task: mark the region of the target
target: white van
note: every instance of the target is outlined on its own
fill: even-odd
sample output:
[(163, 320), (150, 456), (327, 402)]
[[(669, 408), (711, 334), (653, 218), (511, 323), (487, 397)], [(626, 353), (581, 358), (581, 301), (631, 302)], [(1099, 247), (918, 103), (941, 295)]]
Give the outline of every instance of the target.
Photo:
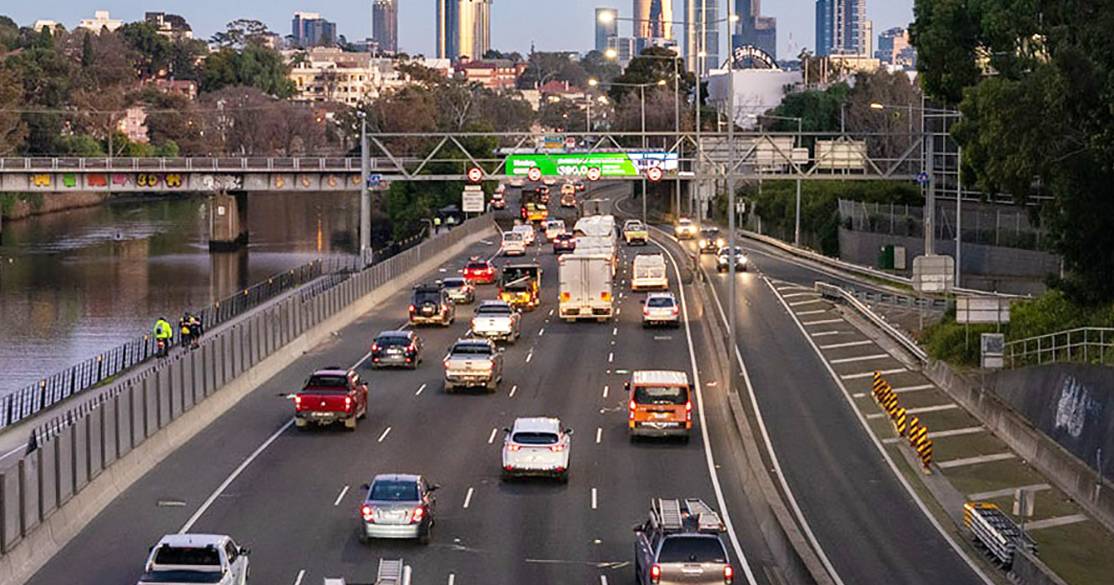
[(641, 254), (636, 256), (633, 262), (631, 285), (632, 291), (653, 290), (668, 290), (668, 283), (666, 263), (663, 253)]

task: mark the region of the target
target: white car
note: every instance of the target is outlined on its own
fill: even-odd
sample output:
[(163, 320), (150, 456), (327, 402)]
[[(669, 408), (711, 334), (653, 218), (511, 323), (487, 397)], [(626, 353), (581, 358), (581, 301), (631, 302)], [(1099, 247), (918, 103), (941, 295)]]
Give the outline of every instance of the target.
[[(717, 272), (726, 272), (730, 270), (730, 247), (722, 247), (717, 254)], [(748, 271), (749, 260), (742, 248), (736, 247), (735, 249), (736, 271)]]
[(566, 226), (564, 220), (557, 219), (546, 220), (545, 227), (545, 237), (547, 241), (552, 241), (559, 235), (566, 233)]
[(502, 451), (502, 476), (504, 480), (518, 477), (539, 476), (556, 478), (563, 483), (568, 481), (572, 429), (563, 429), (559, 419), (546, 417), (517, 418), (513, 427), (505, 430), (506, 434)]
[(663, 293), (650, 293), (643, 303), (643, 327), (648, 327), (654, 325), (667, 325), (673, 327), (678, 327), (680, 323), (680, 308), (673, 294), (667, 292)]
[(522, 234), (513, 230), (508, 232), (504, 232), (502, 242), (501, 249), (503, 256), (524, 256), (526, 253), (526, 244)]
[(521, 235), (526, 246), (529, 246), (535, 244), (536, 234), (534, 226), (530, 224), (521, 224), (513, 227), (512, 231)]
[(502, 340), (513, 343), (520, 337), (521, 314), (504, 301), (494, 300), (483, 301), (476, 309), (471, 324), (471, 330), (474, 336), (497, 340)]
[(171, 534), (163, 537), (151, 550), (138, 585), (171, 585), (179, 583), (208, 583), (218, 585), (243, 585), (247, 583), (249, 570), (248, 549), (238, 546), (229, 536), (212, 534)]

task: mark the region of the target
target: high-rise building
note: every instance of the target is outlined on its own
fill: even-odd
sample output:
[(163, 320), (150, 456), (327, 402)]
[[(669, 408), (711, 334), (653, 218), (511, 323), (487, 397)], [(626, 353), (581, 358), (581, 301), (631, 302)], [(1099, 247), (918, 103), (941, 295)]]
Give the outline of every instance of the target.
[[(713, 23), (719, 20), (718, 5), (718, 0), (686, 0), (685, 13), (685, 49), (686, 63), (690, 72), (695, 72), (699, 64), (700, 69), (699, 74), (704, 75), (710, 69), (719, 67), (720, 63), (719, 52), (719, 25)], [(702, 51), (705, 57), (699, 56)]]
[(673, 19), (672, 0), (633, 0), (634, 37), (646, 39), (653, 38), (673, 39), (672, 23)]
[(372, 40), (378, 43), (378, 51), (398, 53), (398, 13), (397, 0), (374, 0), (372, 7)]
[(878, 36), (877, 45), (874, 55), (882, 64), (908, 67), (915, 67), (915, 51), (911, 45), (908, 31), (900, 27), (895, 27), (881, 32)]
[(836, 55), (867, 55), (870, 43), (867, 31), (869, 25), (866, 16), (866, 0), (816, 0), (816, 43), (815, 54), (819, 56)]
[(491, 0), (437, 0), (437, 57), (456, 60), (464, 56), (480, 60), (491, 48)]
[(292, 32), (291, 41), (294, 46), (300, 47), (331, 46), (336, 44), (337, 40), (336, 23), (323, 19), (319, 13), (303, 12), (295, 12), (292, 21)]
[(631, 37), (616, 37), (609, 38), (608, 43), (608, 48), (616, 50), (617, 60), (620, 66), (625, 67), (638, 53), (638, 46), (635, 38)]
[(767, 53), (776, 60), (777, 54), (777, 23), (775, 18), (761, 15), (760, 0), (735, 0), (735, 12), (738, 18), (732, 38), (732, 49), (747, 45), (756, 47)]
[(595, 24), (595, 51), (605, 52), (608, 47), (608, 39), (618, 36), (618, 21), (619, 15), (617, 9), (608, 7), (597, 7), (595, 10), (596, 19)]

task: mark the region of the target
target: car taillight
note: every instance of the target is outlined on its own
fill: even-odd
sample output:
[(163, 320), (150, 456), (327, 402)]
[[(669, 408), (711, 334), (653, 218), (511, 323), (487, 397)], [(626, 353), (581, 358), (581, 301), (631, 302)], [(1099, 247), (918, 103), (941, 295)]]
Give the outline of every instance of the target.
[(376, 343), (373, 343), (371, 347), (371, 351), (373, 352), (377, 352), (380, 350), (380, 346)]
[(374, 509), (371, 505), (365, 504), (361, 507), (360, 513), (364, 521), (369, 523), (374, 521)]
[(653, 564), (650, 570), (650, 574), (651, 582), (655, 584), (660, 583), (661, 575), (661, 567), (657, 564)]
[(422, 521), (425, 512), (424, 507), (418, 505), (413, 511), (411, 519), (411, 523), (419, 523)]
[(687, 402), (685, 408), (686, 412), (686, 420), (687, 420), (691, 421), (692, 417), (692, 404), (691, 400)]
[(296, 395), (295, 397), (294, 395), (294, 403), (296, 410), (300, 410), (302, 405), (302, 400), (301, 396)]
[(629, 413), (629, 417), (632, 421), (634, 419), (637, 406), (636, 402), (634, 400), (630, 400), (628, 407)]
[(417, 351), (416, 344), (412, 343), (408, 346), (407, 351), (413, 353)]
[(649, 317), (650, 315), (650, 310), (647, 308), (646, 307), (643, 311), (644, 318), (645, 317)]
[(730, 585), (733, 583), (734, 571), (732, 566), (728, 565), (724, 567), (723, 574), (724, 582), (726, 585)]
[(679, 314), (679, 308), (675, 306), (675, 307), (672, 308), (672, 312), (671, 310), (673, 316), (678, 316)]
[(415, 312), (416, 310), (416, 309), (415, 305), (411, 304), (408, 308), (411, 313)]
[(567, 301), (571, 300), (571, 293), (562, 291), (560, 294), (560, 297), (561, 301)]
[(606, 291), (602, 292), (601, 292), (600, 296), (602, 300), (606, 301), (610, 301), (612, 296), (610, 292)]
[(557, 445), (550, 445), (548, 449), (552, 452), (563, 452), (564, 450), (564, 445), (560, 444), (555, 444)]
[(516, 452), (520, 450), (522, 446), (515, 444), (509, 444), (507, 448), (508, 448), (508, 450), (512, 452)]
[(345, 409), (346, 411), (351, 410), (352, 406), (352, 398), (347, 396), (345, 398)]

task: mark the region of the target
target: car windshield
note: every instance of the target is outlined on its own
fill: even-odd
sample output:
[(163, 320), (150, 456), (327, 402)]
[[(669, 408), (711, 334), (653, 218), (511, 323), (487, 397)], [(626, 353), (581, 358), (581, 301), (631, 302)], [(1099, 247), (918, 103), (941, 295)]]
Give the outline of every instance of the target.
[(155, 554), (154, 563), (158, 565), (201, 566), (220, 566), (221, 562), (218, 548), (213, 546), (205, 547), (182, 547), (160, 546)]
[(504, 241), (521, 242), (523, 238), (522, 234), (517, 232), (508, 232), (503, 235)]
[(376, 501), (418, 501), (418, 493), (417, 484), (412, 481), (380, 480), (374, 482), (370, 490), (369, 499)]
[(461, 278), (448, 278), (443, 281), (444, 286), (447, 288), (460, 288), (466, 285), (466, 281)]
[(529, 445), (551, 445), (558, 443), (558, 437), (555, 433), (543, 432), (515, 432), (512, 438), (514, 443)]
[(459, 344), (453, 347), (452, 354), (457, 355), (475, 355), (490, 356), (492, 353), (490, 346), (479, 344), (469, 343), (471, 344)]
[(714, 563), (721, 564), (727, 562), (725, 549), (717, 537), (703, 537), (679, 536), (666, 539), (662, 544), (658, 557), (658, 563)]
[(688, 399), (688, 393), (687, 388), (679, 386), (639, 386), (635, 388), (634, 397), (635, 402), (639, 404), (662, 405), (682, 405), (686, 403)]
[[(730, 249), (729, 249), (724, 248), (720, 253), (721, 256), (727, 257), (730, 253)], [(743, 254), (743, 250), (736, 247), (735, 251), (735, 255), (738, 256), (742, 256)]]
[(481, 315), (506, 315), (512, 313), (512, 309), (506, 305), (483, 305), (476, 309), (475, 313)]
[(702, 231), (702, 235), (706, 237), (713, 237), (718, 236), (719, 232), (717, 228), (704, 228)]
[(343, 375), (327, 374), (314, 374), (309, 379), (306, 384), (307, 389), (309, 387), (323, 389), (347, 390), (347, 377)]
[(647, 300), (646, 306), (653, 308), (666, 308), (673, 307), (675, 303), (674, 303), (673, 299), (666, 297), (652, 297)]
[(488, 267), (486, 263), (482, 262), (472, 262), (467, 265), (465, 269), (472, 270), (486, 270)]
[(407, 346), (410, 342), (408, 338), (400, 336), (385, 336), (377, 339), (376, 344), (383, 347), (402, 346)]

